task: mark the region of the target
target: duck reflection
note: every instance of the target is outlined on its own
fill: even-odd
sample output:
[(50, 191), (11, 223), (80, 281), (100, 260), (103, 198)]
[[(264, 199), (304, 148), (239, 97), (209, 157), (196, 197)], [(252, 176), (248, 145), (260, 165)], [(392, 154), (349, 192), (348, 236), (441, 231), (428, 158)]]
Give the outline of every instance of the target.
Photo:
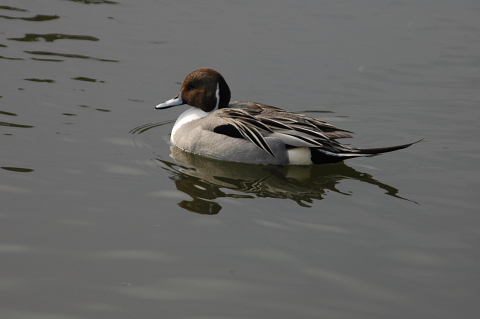
[(191, 212), (213, 215), (219, 213), (223, 207), (213, 200), (221, 197), (244, 198), (267, 197), (293, 200), (303, 207), (309, 207), (313, 201), (323, 199), (328, 191), (349, 195), (337, 189), (336, 185), (343, 179), (353, 179), (375, 185), (385, 190), (386, 194), (397, 198), (405, 199), (397, 195), (397, 189), (376, 180), (369, 174), (360, 172), (342, 163), (305, 166), (267, 166), (227, 162), (215, 160), (183, 151), (175, 146), (171, 146), (171, 157), (183, 166), (163, 160), (159, 160), (166, 165), (172, 176), (170, 178), (175, 182), (177, 189), (191, 196), (193, 200), (180, 202), (179, 206)]

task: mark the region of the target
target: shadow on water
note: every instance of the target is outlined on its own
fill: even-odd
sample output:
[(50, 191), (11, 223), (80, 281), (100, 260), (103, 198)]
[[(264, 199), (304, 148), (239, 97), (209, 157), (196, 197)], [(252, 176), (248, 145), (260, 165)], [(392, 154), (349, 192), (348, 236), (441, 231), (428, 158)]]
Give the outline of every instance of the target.
[[(178, 203), (179, 206), (189, 211), (201, 214), (218, 214), (223, 207), (214, 199), (223, 198), (268, 198), (289, 199), (294, 201), (302, 207), (310, 207), (314, 200), (323, 200), (330, 191), (348, 196), (352, 193), (341, 192), (336, 186), (343, 180), (355, 180), (377, 186), (385, 191), (385, 194), (403, 200), (412, 201), (398, 195), (398, 189), (376, 180), (372, 175), (355, 170), (343, 163), (303, 166), (272, 166), (225, 162), (186, 152), (172, 145), (170, 157), (176, 162), (168, 161), (160, 157), (154, 158), (170, 173), (170, 178), (175, 184), (177, 189), (192, 197), (192, 200), (185, 200)], [(174, 119), (162, 122), (145, 124), (132, 129), (129, 133), (133, 135), (142, 135), (153, 133), (154, 129), (174, 122)], [(145, 145), (150, 143), (139, 143), (138, 145)]]
[(164, 164), (171, 175), (170, 178), (176, 183), (176, 188), (192, 197), (190, 201), (185, 200), (178, 203), (179, 206), (192, 212), (203, 214), (218, 214), (223, 207), (214, 200), (221, 197), (240, 198), (275, 198), (292, 200), (302, 207), (310, 207), (314, 200), (323, 200), (329, 191), (345, 195), (351, 195), (337, 189), (337, 185), (344, 179), (356, 180), (377, 186), (384, 190), (386, 194), (401, 199), (406, 199), (398, 196), (398, 189), (380, 182), (368, 174), (360, 172), (342, 163), (305, 166), (267, 166), (226, 162), (208, 158), (183, 151), (171, 145), (171, 156), (177, 163), (164, 160), (156, 159)]

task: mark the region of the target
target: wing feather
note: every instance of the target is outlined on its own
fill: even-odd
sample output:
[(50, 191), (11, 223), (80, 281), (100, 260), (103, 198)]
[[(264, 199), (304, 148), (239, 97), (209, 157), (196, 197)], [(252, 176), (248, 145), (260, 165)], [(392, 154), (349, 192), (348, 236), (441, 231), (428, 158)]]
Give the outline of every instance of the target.
[(266, 137), (275, 137), (283, 140), (285, 144), (295, 147), (304, 147), (334, 149), (342, 145), (335, 141), (334, 138), (346, 137), (350, 137), (348, 134), (339, 132), (349, 132), (349, 131), (337, 128), (323, 121), (307, 117), (301, 114), (297, 114), (278, 109), (257, 104), (254, 108), (225, 108), (215, 111), (216, 116), (223, 118), (223, 120), (237, 131), (245, 139), (253, 143), (260, 148), (274, 157), (274, 154), (267, 142)]
[(235, 127), (244, 138), (250, 141), (273, 156), (275, 155), (273, 153), (262, 134), (255, 128), (250, 127), (246, 125), (240, 121), (232, 119), (229, 119), (228, 122)]

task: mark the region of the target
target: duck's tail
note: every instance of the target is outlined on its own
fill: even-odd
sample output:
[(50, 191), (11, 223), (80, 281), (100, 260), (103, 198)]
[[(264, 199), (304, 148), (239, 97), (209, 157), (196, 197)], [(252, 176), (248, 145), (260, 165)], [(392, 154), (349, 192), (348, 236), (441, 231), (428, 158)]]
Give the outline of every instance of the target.
[(423, 140), (422, 138), (421, 140), (411, 143), (400, 145), (388, 147), (373, 148), (357, 149), (355, 150), (359, 153), (368, 156), (372, 156), (384, 153), (395, 151), (397, 150), (406, 148)]
[(374, 148), (356, 149), (355, 148), (342, 150), (342, 151), (337, 153), (324, 150), (319, 148), (315, 149), (311, 149), (312, 153), (312, 162), (315, 164), (329, 163), (333, 163), (340, 162), (347, 159), (358, 157), (369, 157), (406, 148), (410, 146), (423, 140), (424, 139), (411, 143), (400, 145), (395, 146)]

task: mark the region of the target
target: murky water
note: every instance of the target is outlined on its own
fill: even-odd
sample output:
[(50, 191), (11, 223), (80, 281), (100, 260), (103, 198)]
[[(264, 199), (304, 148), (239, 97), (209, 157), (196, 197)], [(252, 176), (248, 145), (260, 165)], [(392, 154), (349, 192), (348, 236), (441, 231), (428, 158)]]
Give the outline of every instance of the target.
[[(370, 2), (266, 1), (120, 1), (4, 0), (0, 5), (0, 312), (2, 318), (394, 318), (475, 318), (480, 311), (480, 209), (479, 190), (480, 128), (480, 4), (474, 1), (374, 1)], [(224, 74), (235, 100), (252, 100), (315, 116), (357, 133), (348, 143), (358, 147), (388, 146), (425, 139), (407, 149), (376, 157), (314, 167), (269, 167), (223, 163), (189, 155), (169, 146), (168, 140), (173, 121), (182, 111), (181, 107), (160, 111), (153, 106), (178, 94), (179, 82), (194, 69), (208, 65)]]

